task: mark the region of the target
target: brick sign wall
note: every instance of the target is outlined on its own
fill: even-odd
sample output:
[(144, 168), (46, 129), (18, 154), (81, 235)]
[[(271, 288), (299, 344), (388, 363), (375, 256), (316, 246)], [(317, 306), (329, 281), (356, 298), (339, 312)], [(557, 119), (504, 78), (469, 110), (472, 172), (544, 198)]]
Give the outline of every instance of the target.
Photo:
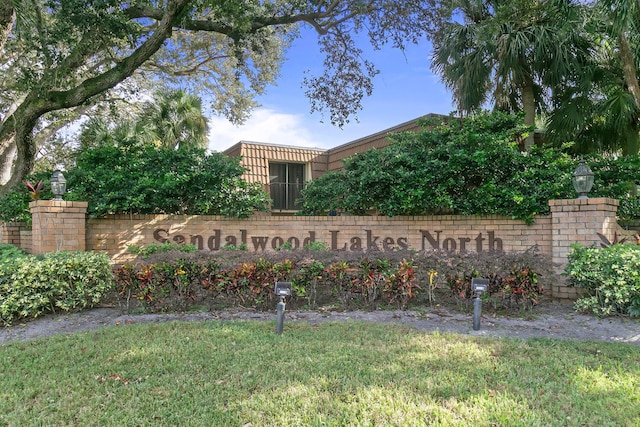
[(300, 248), (312, 242), (323, 242), (331, 249), (349, 251), (407, 249), (441, 249), (454, 252), (463, 250), (479, 252), (492, 250), (521, 251), (536, 245), (545, 253), (551, 254), (550, 217), (539, 217), (531, 227), (520, 221), (497, 216), (470, 217), (466, 216), (365, 217), (359, 216), (293, 217), (258, 215), (248, 219), (233, 219), (211, 216), (188, 216), (116, 215), (105, 218), (89, 220), (87, 224), (87, 249), (104, 251), (110, 254), (117, 263), (127, 259), (126, 246), (132, 244), (142, 245), (170, 242), (195, 244), (199, 249), (216, 251), (225, 245), (246, 245), (249, 251), (271, 251), (288, 242), (293, 248)]
[[(30, 242), (15, 224), (2, 224), (1, 242), (17, 244), (24, 248), (32, 247), (32, 254), (58, 250), (86, 250), (107, 252), (115, 263), (123, 263), (131, 259), (126, 246), (170, 242), (195, 244), (201, 250), (217, 251), (225, 245), (245, 245), (249, 251), (271, 251), (287, 243), (296, 249), (312, 242), (324, 242), (330, 249), (349, 251), (407, 249), (423, 250), (440, 249), (453, 252), (464, 251), (478, 252), (495, 250), (512, 251), (523, 251), (535, 246), (553, 258), (559, 273), (563, 269), (571, 244), (578, 243), (585, 245), (599, 244), (598, 232), (612, 238), (615, 232), (622, 233), (616, 222), (617, 200), (603, 198), (550, 201), (551, 215), (537, 217), (533, 225), (527, 225), (522, 221), (496, 216), (425, 216), (403, 217), (353, 216), (299, 217), (257, 214), (247, 219), (232, 219), (214, 216), (116, 215), (98, 219), (85, 219), (86, 202), (38, 201), (31, 204), (33, 228)], [(575, 291), (559, 281), (551, 291), (557, 298), (575, 298)]]

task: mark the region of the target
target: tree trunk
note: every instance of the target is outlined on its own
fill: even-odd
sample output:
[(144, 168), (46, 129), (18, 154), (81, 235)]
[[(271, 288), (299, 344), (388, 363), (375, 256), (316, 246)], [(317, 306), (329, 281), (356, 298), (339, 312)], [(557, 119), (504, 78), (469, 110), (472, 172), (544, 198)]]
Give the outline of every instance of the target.
[(522, 95), (523, 109), (525, 113), (524, 122), (526, 126), (532, 126), (532, 129), (528, 136), (524, 142), (524, 147), (525, 151), (529, 151), (533, 147), (534, 143), (535, 117), (535, 98), (533, 82), (528, 80), (522, 89)]
[(12, 166), (14, 162), (17, 155), (17, 147), (15, 143), (15, 135), (10, 135), (3, 144), (3, 147), (5, 144), (7, 148), (3, 150), (0, 154), (0, 183), (6, 183), (10, 180), (13, 167)]
[(623, 65), (624, 78), (628, 88), (634, 99), (637, 108), (640, 108), (640, 85), (638, 81), (635, 64), (633, 53), (626, 36), (622, 31), (618, 35), (620, 47), (620, 54)]

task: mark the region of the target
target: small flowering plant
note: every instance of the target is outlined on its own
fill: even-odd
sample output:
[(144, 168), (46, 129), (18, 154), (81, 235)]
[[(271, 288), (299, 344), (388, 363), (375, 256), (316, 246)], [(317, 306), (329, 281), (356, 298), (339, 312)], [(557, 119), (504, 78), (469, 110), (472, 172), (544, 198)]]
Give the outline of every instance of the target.
[(32, 200), (39, 200), (40, 197), (42, 193), (43, 184), (43, 180), (42, 179), (35, 184), (35, 185), (28, 181), (24, 181), (25, 186), (29, 189), (30, 196)]

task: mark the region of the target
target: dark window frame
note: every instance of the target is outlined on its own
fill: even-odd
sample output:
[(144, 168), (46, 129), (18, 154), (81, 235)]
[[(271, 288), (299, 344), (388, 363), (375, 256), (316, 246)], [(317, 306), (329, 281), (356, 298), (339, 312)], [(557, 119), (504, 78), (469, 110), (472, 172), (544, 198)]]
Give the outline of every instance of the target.
[(280, 162), (269, 162), (270, 195), (273, 202), (272, 210), (287, 211), (295, 211), (300, 209), (296, 204), (296, 200), (301, 198), (301, 191), (305, 186), (306, 164), (302, 163)]

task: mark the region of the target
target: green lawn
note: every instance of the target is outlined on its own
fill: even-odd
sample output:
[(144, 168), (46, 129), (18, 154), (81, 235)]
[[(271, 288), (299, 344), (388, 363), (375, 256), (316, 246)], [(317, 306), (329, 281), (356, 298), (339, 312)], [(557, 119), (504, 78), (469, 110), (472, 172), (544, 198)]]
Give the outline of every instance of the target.
[(0, 345), (0, 426), (78, 425), (133, 426), (425, 426), (640, 426), (640, 347), (632, 345), (596, 342), (574, 342), (546, 339), (516, 340), (431, 333), (388, 324), (346, 323), (286, 323), (284, 335), (274, 335), (274, 322), (217, 322), (126, 325), (66, 336)]

